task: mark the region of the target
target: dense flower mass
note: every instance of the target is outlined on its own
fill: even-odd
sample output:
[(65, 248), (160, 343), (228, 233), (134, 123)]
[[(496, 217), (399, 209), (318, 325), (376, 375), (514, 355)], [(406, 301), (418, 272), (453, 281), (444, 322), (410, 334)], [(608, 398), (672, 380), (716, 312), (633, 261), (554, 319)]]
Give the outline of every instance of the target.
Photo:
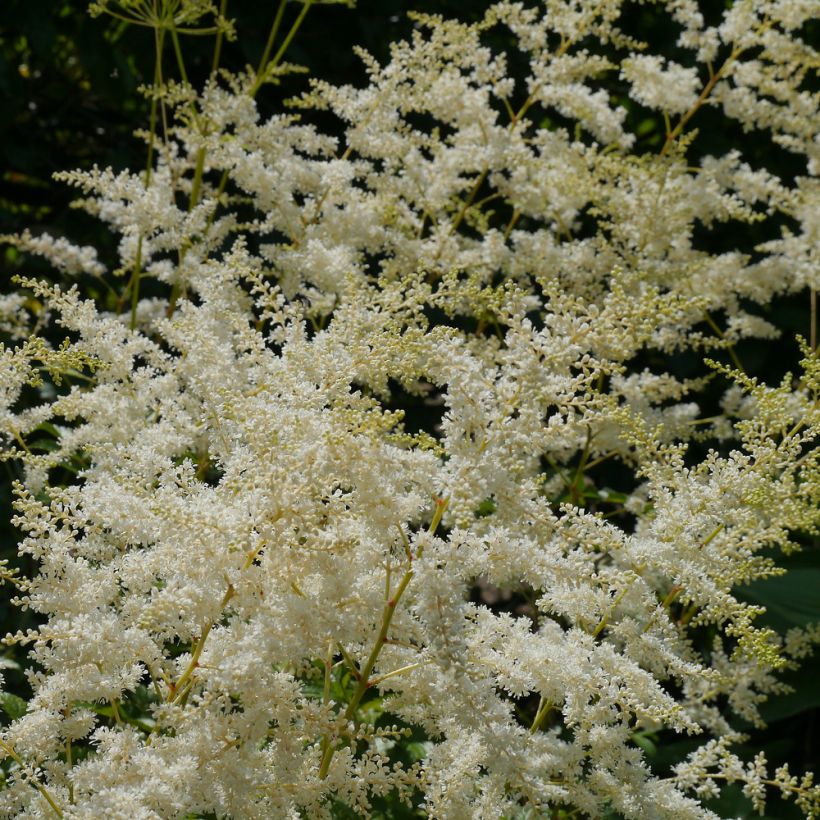
[[(777, 634), (756, 624), (761, 610), (736, 593), (738, 586), (779, 572), (775, 557), (820, 527), (820, 371), (815, 338), (804, 341), (801, 371), (770, 387), (745, 374), (733, 343), (780, 334), (759, 310), (777, 295), (820, 289), (817, 259), (820, 153), (816, 53), (803, 35), (819, 7), (800, 0), (743, 0), (709, 23), (695, 0), (660, 1), (679, 34), (673, 56), (635, 39), (623, 0), (501, 1), (476, 25), (417, 15), (411, 41), (394, 44), (384, 66), (363, 52), (368, 81), (355, 88), (318, 80), (281, 115), (260, 119), (254, 98), (291, 68), (274, 49), (257, 73), (214, 73), (201, 92), (182, 81), (152, 88), (147, 171), (61, 173), (120, 241), (110, 273), (94, 250), (44, 235), (11, 238), (21, 250), (50, 259), (73, 287), (26, 278), (0, 300), (0, 428), (5, 459), (22, 461), (15, 520), (32, 575), (4, 570), (21, 606), (41, 615), (41, 626), (6, 638), (29, 649), (32, 698), (0, 736), (6, 761), (1, 816), (39, 818), (309, 817), (368, 816), (385, 795), (433, 818), (566, 817), (713, 818), (705, 803), (726, 781), (740, 783), (756, 808), (780, 791), (811, 817), (820, 814), (820, 793), (809, 777), (738, 756), (738, 718), (759, 726), (762, 701), (783, 689), (778, 674), (809, 653), (820, 629)], [(155, 26), (159, 45), (211, 24), (218, 39), (232, 31), (210, 3), (167, 0), (151, 5), (122, 0), (93, 7)], [(741, 141), (720, 157), (697, 153), (697, 115), (763, 132), (802, 169), (787, 179), (745, 157)], [(696, 738), (695, 752), (664, 774), (649, 766), (639, 736), (668, 730)], [(750, 247), (708, 241), (745, 223), (781, 225), (781, 236)], [(704, 369), (688, 380), (668, 372), (669, 355), (694, 350)], [(634, 131), (636, 113), (666, 124), (661, 140), (648, 148)], [(316, 110), (336, 115), (342, 140), (320, 130)]]

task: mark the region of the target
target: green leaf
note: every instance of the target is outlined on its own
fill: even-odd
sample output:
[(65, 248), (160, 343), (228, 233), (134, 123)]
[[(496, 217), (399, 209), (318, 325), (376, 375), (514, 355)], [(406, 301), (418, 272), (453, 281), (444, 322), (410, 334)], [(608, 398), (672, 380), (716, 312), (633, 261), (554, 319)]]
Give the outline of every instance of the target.
[(0, 707), (11, 720), (15, 720), (23, 716), (27, 710), (27, 704), (25, 700), (17, 696), (7, 692), (0, 692)]
[(403, 745), (409, 759), (414, 762), (424, 759), (429, 754), (430, 746), (430, 742), (409, 741)]
[(495, 512), (497, 508), (495, 501), (491, 498), (487, 498), (480, 504), (475, 513), (476, 517), (480, 518), (489, 516)]
[(817, 684), (820, 662), (816, 657), (807, 661), (800, 669), (783, 675), (781, 680), (794, 688), (793, 692), (775, 696), (761, 706), (760, 711), (763, 720), (770, 723), (790, 717), (814, 709), (820, 708), (820, 688)]
[(758, 603), (766, 607), (767, 613), (761, 621), (780, 631), (796, 626), (804, 627), (812, 623), (820, 622), (820, 568), (812, 567), (790, 569), (785, 575), (754, 582), (738, 591), (743, 598), (754, 603)]
[(632, 741), (643, 750), (646, 754), (651, 756), (657, 753), (656, 735), (652, 734), (640, 732), (637, 732), (632, 735)]
[(57, 449), (59, 443), (51, 439), (37, 439), (38, 440), (29, 443), (29, 449), (50, 452)]

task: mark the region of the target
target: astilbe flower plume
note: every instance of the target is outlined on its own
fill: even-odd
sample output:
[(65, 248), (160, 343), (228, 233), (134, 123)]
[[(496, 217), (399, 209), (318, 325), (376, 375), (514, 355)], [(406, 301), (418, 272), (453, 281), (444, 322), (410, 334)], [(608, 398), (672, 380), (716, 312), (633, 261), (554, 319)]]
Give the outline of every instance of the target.
[[(689, 382), (645, 365), (642, 352), (708, 351), (716, 360), (739, 339), (778, 334), (755, 310), (778, 294), (817, 288), (818, 96), (805, 79), (818, 57), (800, 33), (817, 10), (810, 2), (737, 2), (712, 26), (692, 1), (661, 3), (679, 31), (678, 63), (625, 33), (620, 0), (550, 0), (542, 6), (500, 1), (473, 25), (418, 15), (411, 41), (394, 44), (385, 66), (363, 53), (368, 83), (354, 89), (318, 80), (282, 114), (262, 120), (254, 101), (264, 84), (288, 69), (276, 53), (257, 73), (214, 73), (202, 90), (164, 83), (149, 92), (153, 112), (167, 106), (168, 134), (148, 131), (149, 173), (96, 169), (59, 175), (84, 194), (80, 204), (119, 237), (119, 258), (110, 274), (92, 249), (27, 233), (12, 239), (21, 249), (52, 259), (77, 285), (18, 280), (34, 301), (12, 293), (0, 299), (0, 328), (15, 339), (0, 355), (4, 458), (23, 460), (14, 519), (36, 571), (27, 579), (3, 570), (42, 625), (6, 640), (29, 647), (31, 700), (0, 738), (9, 767), (0, 809), (9, 818), (331, 817), (342, 803), (367, 817), (375, 800), (393, 794), (432, 818), (604, 815), (675, 820), (715, 817), (703, 801), (736, 780), (758, 808), (775, 788), (815, 817), (820, 798), (810, 779), (737, 757), (735, 716), (760, 724), (759, 705), (782, 688), (777, 672), (809, 653), (816, 629), (779, 636), (755, 623), (761, 610), (738, 597), (736, 586), (780, 572), (770, 555), (820, 526), (818, 456), (820, 364), (808, 342), (801, 375), (772, 388), (718, 362)], [(707, 106), (804, 159), (805, 176), (787, 180), (750, 165), (740, 149), (698, 159), (690, 120)], [(694, 232), (779, 218), (790, 220), (781, 237), (752, 250), (704, 251)], [(152, 25), (170, 38), (197, 27), (229, 37), (231, 26), (211, 3), (165, 3)], [(666, 728), (702, 741), (668, 777), (651, 771), (635, 732)], [(634, 104), (663, 113), (668, 128), (658, 151), (638, 150), (625, 106), (613, 103), (605, 79), (620, 81)], [(714, 378), (729, 379), (723, 414), (703, 420), (697, 391)], [(595, 465), (619, 461), (634, 479), (622, 494), (596, 482)], [(471, 593), (482, 586), (521, 595), (527, 605), (508, 612)], [(406, 424), (400, 405), (412, 399), (437, 417), (426, 431)], [(90, 299), (84, 288), (101, 277), (125, 290), (119, 302)], [(310, 123), (314, 109), (330, 110), (342, 123), (342, 142)], [(23, 392), (46, 379), (67, 384), (26, 407)], [(693, 461), (686, 448), (695, 433), (722, 446)], [(94, 11), (132, 17), (145, 3), (96, 3)], [(517, 61), (487, 44), (503, 30)], [(38, 335), (27, 337), (31, 303), (39, 305)], [(53, 436), (47, 449), (28, 445), (45, 429)], [(71, 483), (54, 479), (67, 464), (77, 472)], [(711, 645), (695, 638), (710, 625)]]

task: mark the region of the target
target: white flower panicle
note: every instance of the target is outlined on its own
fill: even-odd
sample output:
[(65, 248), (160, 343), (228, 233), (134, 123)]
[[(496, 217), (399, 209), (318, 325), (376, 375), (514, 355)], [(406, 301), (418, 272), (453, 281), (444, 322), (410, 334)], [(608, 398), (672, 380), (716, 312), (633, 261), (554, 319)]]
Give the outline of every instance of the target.
[(684, 114), (696, 105), (701, 85), (696, 69), (673, 64), (665, 68), (663, 58), (656, 55), (637, 55), (622, 62), (621, 74), (631, 85), (630, 96), (647, 107), (663, 110), (670, 114)]
[[(814, 4), (760, 0), (733, 4), (713, 28), (689, 0), (661, 4), (680, 33), (675, 61), (632, 37), (620, 1), (550, 0), (541, 6), (501, 1), (473, 26), (417, 14), (411, 40), (393, 45), (385, 66), (363, 53), (368, 84), (348, 88), (317, 80), (285, 113), (262, 121), (254, 101), (265, 81), (288, 69), (278, 55), (253, 75), (215, 74), (199, 94), (185, 84), (154, 90), (175, 113), (165, 141), (151, 132), (149, 174), (95, 169), (60, 174), (120, 240), (111, 282), (123, 295), (106, 304), (87, 297), (88, 277), (109, 277), (93, 250), (25, 232), (14, 243), (77, 278), (71, 288), (28, 279), (0, 301), (0, 438), (4, 459), (22, 462), (15, 503), (20, 552), (36, 569), (27, 579), (3, 570), (41, 626), (5, 639), (29, 649), (31, 700), (0, 736), (6, 767), (0, 815), (32, 818), (333, 817), (340, 805), (365, 818), (390, 794), (434, 818), (554, 816), (563, 808), (588, 817), (713, 818), (703, 801), (738, 781), (756, 809), (778, 791), (817, 817), (820, 795), (810, 778), (737, 756), (737, 719), (761, 725), (760, 704), (784, 688), (778, 673), (810, 653), (818, 629), (775, 635), (736, 588), (781, 572), (772, 555), (820, 528), (820, 372), (815, 339), (803, 344), (802, 374), (769, 388), (742, 372), (734, 343), (779, 332), (754, 311), (777, 295), (817, 287), (818, 106), (808, 75), (818, 56), (800, 34)], [(722, 157), (700, 156), (692, 119), (706, 105), (804, 161), (796, 180), (754, 166), (738, 146)], [(99, 2), (92, 11), (119, 14), (170, 35), (211, 25), (219, 38), (233, 33), (212, 2), (159, 3), (169, 15), (147, 18), (144, 2)], [(666, 778), (651, 770), (640, 740), (664, 732), (697, 736), (700, 746)], [(711, 245), (700, 236), (763, 222), (781, 234), (758, 245)], [(699, 377), (676, 378), (648, 350), (712, 355)], [(659, 111), (658, 143), (646, 147), (627, 109)], [(704, 416), (699, 394), (715, 378), (727, 389), (718, 416)], [(340, 118), (341, 142), (311, 124), (316, 108)], [(492, 49), (488, 31), (507, 39), (509, 55)]]

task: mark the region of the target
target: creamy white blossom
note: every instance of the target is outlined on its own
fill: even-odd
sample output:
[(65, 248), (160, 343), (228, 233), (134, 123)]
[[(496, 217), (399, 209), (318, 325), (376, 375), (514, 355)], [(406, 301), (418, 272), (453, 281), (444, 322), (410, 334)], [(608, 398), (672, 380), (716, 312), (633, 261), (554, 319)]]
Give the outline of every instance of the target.
[[(17, 584), (17, 603), (39, 614), (41, 627), (5, 639), (29, 648), (32, 699), (0, 737), (9, 768), (0, 813), (11, 818), (331, 817), (334, 800), (367, 817), (377, 798), (394, 792), (436, 818), (541, 816), (565, 806), (589, 817), (713, 818), (702, 802), (736, 779), (757, 809), (778, 788), (812, 817), (820, 798), (810, 779), (737, 756), (734, 717), (760, 725), (760, 704), (783, 689), (778, 673), (809, 653), (818, 629), (780, 636), (761, 626), (737, 587), (780, 572), (770, 555), (820, 527), (820, 364), (806, 343), (801, 377), (772, 387), (714, 361), (689, 380), (668, 373), (656, 351), (734, 356), (734, 342), (780, 332), (756, 311), (777, 295), (817, 287), (817, 109), (802, 80), (812, 48), (795, 33), (816, 8), (766, 0), (733, 4), (713, 29), (687, 0), (665, 3), (693, 60), (690, 66), (647, 52), (619, 29), (620, 1), (551, 0), (540, 7), (502, 1), (475, 26), (419, 15), (411, 41), (394, 44), (385, 66), (363, 53), (368, 83), (348, 88), (319, 80), (284, 113), (263, 121), (257, 112), (255, 75), (212, 77), (200, 94), (183, 84), (166, 98), (176, 113), (165, 142), (149, 136), (156, 161), (149, 174), (98, 168), (59, 175), (83, 193), (82, 206), (118, 236), (119, 308), (96, 303), (82, 290), (22, 279), (28, 297), (11, 294), (0, 300), (0, 330), (14, 336), (0, 352), (0, 431), (4, 457), (24, 464), (15, 492), (21, 554), (37, 569)], [(688, 121), (702, 103), (757, 129), (806, 162), (796, 180), (753, 168), (739, 145), (722, 157), (692, 157)], [(624, 78), (633, 101), (668, 115), (657, 152), (640, 151), (625, 108), (599, 83)], [(668, 778), (651, 771), (638, 740), (643, 730), (691, 735), (699, 746)], [(15, 242), (66, 271), (104, 276), (94, 250), (24, 233)], [(780, 238), (752, 247), (707, 251), (697, 234), (771, 219), (786, 213)], [(482, 38), (495, 25), (512, 37), (525, 66), (521, 77)], [(60, 348), (25, 334), (27, 297), (51, 335), (68, 335)], [(719, 416), (703, 419), (699, 393), (715, 377), (725, 389)], [(341, 142), (310, 123), (316, 108), (340, 119)], [(176, 26), (189, 26), (215, 7), (182, 2)], [(391, 754), (416, 730), (425, 736), (410, 761)], [(596, 467), (619, 463), (625, 485), (609, 487)], [(46, 383), (60, 386), (25, 408), (24, 390)], [(508, 612), (475, 592), (492, 588), (519, 607)], [(687, 448), (703, 438), (721, 447), (698, 459)], [(137, 16), (144, 3), (94, 4)], [(721, 43), (734, 48), (724, 67), (712, 65)], [(696, 640), (699, 626), (713, 629), (712, 644)]]
[(631, 94), (637, 101), (650, 108), (661, 109), (671, 114), (683, 114), (696, 104), (700, 85), (697, 71), (693, 68), (688, 68), (672, 63), (667, 64), (662, 58), (656, 55), (637, 55), (622, 62), (621, 74), (631, 85)]

